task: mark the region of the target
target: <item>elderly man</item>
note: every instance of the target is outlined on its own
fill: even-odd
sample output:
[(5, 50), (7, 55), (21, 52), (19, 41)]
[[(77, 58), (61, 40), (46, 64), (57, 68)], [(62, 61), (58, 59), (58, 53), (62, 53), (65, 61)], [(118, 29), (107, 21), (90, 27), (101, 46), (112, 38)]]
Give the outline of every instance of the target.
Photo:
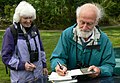
[[(56, 71), (59, 75), (63, 75), (64, 76), (66, 71), (69, 70), (79, 68), (83, 68), (88, 67), (88, 71), (93, 70), (95, 71), (95, 73), (88, 76), (94, 78), (100, 76), (112, 76), (113, 70), (113, 69), (115, 66), (115, 59), (112, 44), (105, 33), (102, 32), (97, 25), (103, 14), (103, 12), (99, 5), (97, 4), (95, 4), (87, 3), (77, 8), (76, 13), (77, 20), (76, 18), (77, 23), (63, 31), (61, 35), (57, 45), (52, 54), (50, 61), (51, 61), (51, 65), (52, 71)], [(62, 65), (63, 68), (61, 69), (59, 65), (57, 65), (57, 61), (59, 61)]]

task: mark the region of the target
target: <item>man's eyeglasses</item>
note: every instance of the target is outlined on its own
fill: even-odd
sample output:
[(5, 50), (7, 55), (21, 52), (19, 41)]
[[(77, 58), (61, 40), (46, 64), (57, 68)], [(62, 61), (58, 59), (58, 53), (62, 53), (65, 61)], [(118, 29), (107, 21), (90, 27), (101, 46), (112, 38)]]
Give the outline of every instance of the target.
[(79, 21), (80, 25), (82, 25), (86, 24), (88, 26), (92, 26), (96, 23), (94, 22), (86, 22), (81, 20)]

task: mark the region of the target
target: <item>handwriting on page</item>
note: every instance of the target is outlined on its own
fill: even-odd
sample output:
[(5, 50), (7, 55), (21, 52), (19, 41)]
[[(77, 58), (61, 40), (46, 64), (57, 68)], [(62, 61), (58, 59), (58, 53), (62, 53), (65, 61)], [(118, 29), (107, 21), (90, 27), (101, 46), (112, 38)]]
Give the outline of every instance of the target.
[(69, 75), (67, 73), (65, 76), (61, 76), (56, 73), (57, 72), (52, 72), (50, 76), (49, 77), (50, 82), (52, 80), (69, 80), (73, 78)]

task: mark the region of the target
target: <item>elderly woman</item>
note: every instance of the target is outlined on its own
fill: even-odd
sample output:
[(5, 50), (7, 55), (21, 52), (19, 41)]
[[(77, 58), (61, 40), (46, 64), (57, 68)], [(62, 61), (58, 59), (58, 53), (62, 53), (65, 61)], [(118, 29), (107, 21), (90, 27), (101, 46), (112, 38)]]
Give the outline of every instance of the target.
[(5, 65), (10, 68), (11, 83), (24, 83), (32, 81), (35, 79), (37, 79), (42, 78), (45, 73), (47, 76), (48, 72), (46, 66), (46, 61), (45, 54), (42, 43), (40, 39), (40, 35), (38, 30), (34, 24), (33, 25), (33, 20), (37, 19), (36, 18), (36, 11), (31, 4), (30, 4), (25, 1), (21, 1), (17, 7), (16, 6), (15, 12), (13, 18), (13, 26), (15, 30), (17, 34), (15, 35), (17, 36), (16, 43), (14, 38), (15, 34), (12, 31), (10, 27), (7, 28), (3, 38), (2, 51), (2, 60)]

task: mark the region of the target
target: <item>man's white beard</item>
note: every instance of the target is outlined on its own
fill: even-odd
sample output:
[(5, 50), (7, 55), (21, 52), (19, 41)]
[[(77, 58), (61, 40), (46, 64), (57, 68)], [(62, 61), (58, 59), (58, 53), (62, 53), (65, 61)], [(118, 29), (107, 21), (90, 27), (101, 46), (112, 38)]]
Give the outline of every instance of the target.
[(77, 32), (78, 36), (83, 38), (87, 38), (92, 34), (94, 29), (88, 31), (84, 31), (82, 30), (78, 27), (77, 28)]

